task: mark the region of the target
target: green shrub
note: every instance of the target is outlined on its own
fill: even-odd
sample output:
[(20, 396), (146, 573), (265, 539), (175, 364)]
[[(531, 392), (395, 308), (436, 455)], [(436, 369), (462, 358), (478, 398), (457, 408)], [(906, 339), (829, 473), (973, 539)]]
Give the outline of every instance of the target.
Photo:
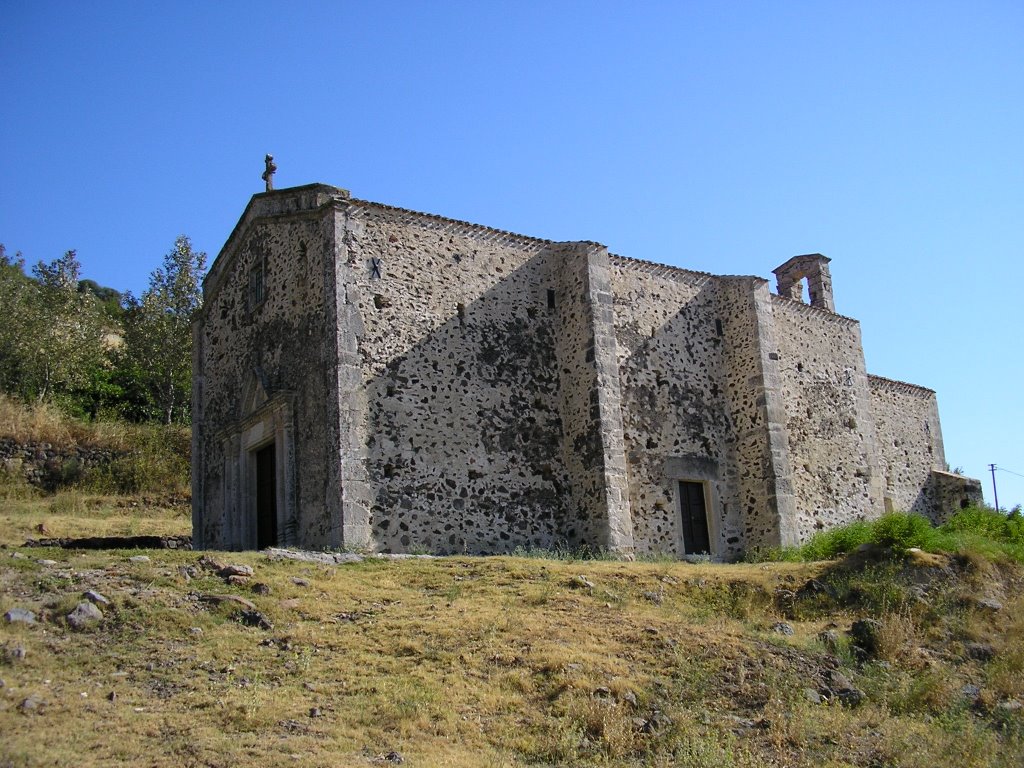
[(959, 532), (976, 534), (1000, 541), (1014, 543), (1024, 543), (1024, 519), (1017, 513), (1008, 516), (994, 510), (974, 507), (970, 507), (957, 513), (947, 522), (940, 529), (945, 532)]
[(933, 527), (927, 519), (917, 514), (899, 513), (890, 513), (883, 516), (871, 524), (871, 542), (901, 552), (913, 547), (927, 549), (930, 541), (933, 537)]
[(802, 559), (806, 561), (817, 560), (828, 560), (848, 553), (865, 543), (871, 542), (872, 532), (872, 524), (864, 521), (856, 521), (847, 525), (814, 534), (808, 542), (801, 548)]
[(943, 526), (936, 528), (923, 516), (904, 513), (889, 513), (872, 522), (858, 521), (833, 529), (815, 534), (802, 546), (756, 550), (748, 554), (747, 561), (805, 561), (828, 560), (843, 556), (868, 543), (890, 548), (900, 553), (915, 547), (931, 552), (970, 553), (992, 560), (1011, 560), (1024, 563), (1024, 518), (1019, 511), (1007, 515), (987, 508), (968, 508), (957, 513)]

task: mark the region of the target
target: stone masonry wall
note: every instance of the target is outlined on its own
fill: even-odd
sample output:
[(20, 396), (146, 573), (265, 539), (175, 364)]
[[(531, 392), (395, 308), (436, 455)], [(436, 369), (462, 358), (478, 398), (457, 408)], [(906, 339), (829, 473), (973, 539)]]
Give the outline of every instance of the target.
[[(331, 318), (328, 290), (333, 268), (333, 216), (329, 208), (321, 209), (324, 199), (299, 188), (295, 195), (256, 196), (247, 213), (206, 279), (204, 321), (197, 327), (196, 402), (194, 465), (194, 494), (199, 500), (194, 527), (198, 547), (251, 548), (252, 512), (237, 504), (239, 485), (247, 483), (229, 453), (238, 447), (238, 439), (225, 436), (244, 428), (258, 402), (251, 399), (256, 391), (265, 396), (291, 392), (293, 404), (294, 454), (287, 454), (295, 477), (293, 518), (285, 521), (285, 531), (279, 531), (283, 541), (300, 541), (307, 547), (336, 546), (341, 542), (335, 522), (323, 512), (336, 492), (328, 485), (332, 419), (335, 363), (327, 325)], [(250, 274), (262, 262), (265, 299), (250, 307)]]
[(572, 487), (562, 454), (563, 402), (555, 335), (561, 332), (559, 304), (580, 299), (558, 291), (562, 263), (547, 242), (354, 200), (345, 209), (345, 293), (358, 315), (356, 346), (365, 400), (364, 422), (353, 431), (365, 438), (365, 465), (372, 547), (383, 551), (502, 552), (519, 547), (548, 547), (581, 541), (589, 524), (568, 508)]
[(876, 426), (880, 468), (884, 484), (885, 507), (892, 510), (921, 513), (936, 520), (939, 504), (932, 478), (932, 470), (945, 470), (945, 460), (935, 392), (918, 386), (869, 375), (871, 406)]
[(874, 421), (858, 323), (851, 319), (775, 295), (772, 301), (782, 385), (800, 540), (817, 531), (855, 520), (876, 517), (882, 509), (882, 480), (878, 469)]
[(625, 553), (633, 552), (633, 527), (630, 515), (616, 346), (613, 328), (612, 291), (607, 250), (592, 243), (568, 243), (554, 246), (555, 262), (558, 266), (556, 297), (558, 321), (555, 347), (561, 378), (563, 438), (562, 453), (571, 483), (571, 515), (578, 523), (578, 544)]
[(108, 465), (125, 452), (83, 445), (59, 446), (44, 442), (20, 443), (11, 438), (0, 438), (0, 471), (23, 478), (30, 484), (51, 490), (63, 484), (76, 481), (87, 470)]
[[(279, 542), (311, 548), (348, 546), (389, 552), (492, 553), (523, 547), (592, 546), (622, 553), (684, 553), (677, 496), (680, 481), (700, 482), (705, 488), (712, 556), (729, 560), (752, 548), (796, 543), (820, 529), (876, 515), (887, 505), (928, 514), (981, 494), (967, 479), (935, 474), (945, 466), (935, 397), (929, 390), (866, 375), (857, 321), (771, 293), (761, 278), (714, 276), (613, 256), (595, 242), (556, 243), (351, 198), (343, 189), (313, 185), (254, 196), (204, 283), (204, 317), (195, 325), (193, 463), (194, 534), (196, 547), (250, 548), (256, 545), (254, 452), (274, 442)], [(254, 275), (262, 277), (263, 299), (253, 300)]]
[(742, 526), (741, 549), (749, 549), (795, 544), (798, 539), (781, 381), (778, 363), (776, 332), (771, 313), (771, 297), (766, 280), (747, 277), (719, 277), (719, 311), (724, 324), (723, 383), (736, 436), (727, 458), (739, 495), (738, 509), (734, 512), (737, 526)]
[(612, 258), (616, 332), (622, 397), (622, 416), (629, 473), (629, 494), (637, 552), (682, 555), (684, 548), (679, 528), (678, 481), (686, 480), (708, 484), (709, 525), (713, 554), (722, 554), (739, 545), (740, 535), (729, 513), (737, 507), (737, 491), (727, 467), (726, 456), (734, 437), (722, 382), (722, 331), (713, 276), (622, 258)]

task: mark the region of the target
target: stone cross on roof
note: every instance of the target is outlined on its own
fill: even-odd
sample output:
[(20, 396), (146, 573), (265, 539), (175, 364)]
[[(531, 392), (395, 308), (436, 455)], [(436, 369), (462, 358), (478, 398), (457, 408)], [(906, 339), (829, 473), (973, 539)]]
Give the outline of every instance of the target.
[(266, 191), (268, 192), (273, 190), (273, 176), (278, 167), (274, 164), (272, 155), (268, 154), (265, 157), (265, 170), (262, 177), (266, 185)]

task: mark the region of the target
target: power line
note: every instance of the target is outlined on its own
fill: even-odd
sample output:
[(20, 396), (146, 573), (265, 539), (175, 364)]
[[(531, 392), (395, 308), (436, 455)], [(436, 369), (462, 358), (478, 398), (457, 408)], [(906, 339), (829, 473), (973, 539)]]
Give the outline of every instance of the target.
[(996, 466), (995, 470), (1005, 472), (1019, 477), (1024, 478), (1024, 474), (1019, 473), (1005, 468)]

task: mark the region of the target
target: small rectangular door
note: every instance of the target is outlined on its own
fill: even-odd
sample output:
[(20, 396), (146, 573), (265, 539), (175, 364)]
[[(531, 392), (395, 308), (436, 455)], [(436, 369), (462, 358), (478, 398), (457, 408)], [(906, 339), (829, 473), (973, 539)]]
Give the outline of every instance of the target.
[(680, 481), (679, 486), (683, 541), (685, 554), (689, 555), (710, 554), (710, 542), (703, 482)]
[(258, 550), (277, 545), (276, 472), (275, 444), (271, 443), (255, 452), (256, 478), (256, 502), (257, 546)]

